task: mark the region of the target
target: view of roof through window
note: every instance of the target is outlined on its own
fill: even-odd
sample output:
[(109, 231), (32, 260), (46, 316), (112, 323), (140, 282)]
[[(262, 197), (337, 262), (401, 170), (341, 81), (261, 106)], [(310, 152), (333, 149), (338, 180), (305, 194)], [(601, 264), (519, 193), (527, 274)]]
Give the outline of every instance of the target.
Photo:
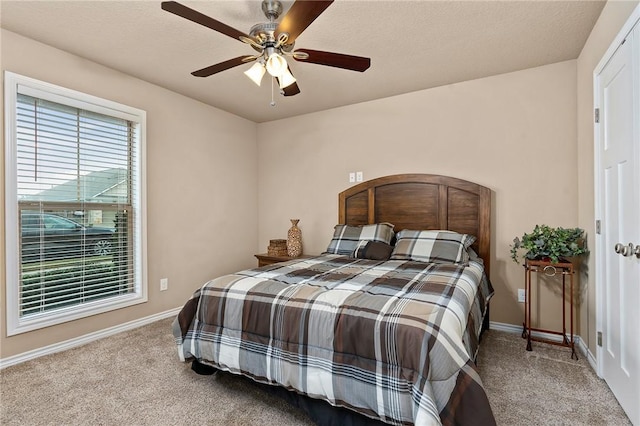
[(128, 162), (130, 158), (130, 142), (133, 130), (128, 121), (19, 94), (18, 99), (18, 126), (17, 130), (18, 144), (18, 198), (23, 201), (89, 202), (107, 203), (126, 203), (128, 199)]

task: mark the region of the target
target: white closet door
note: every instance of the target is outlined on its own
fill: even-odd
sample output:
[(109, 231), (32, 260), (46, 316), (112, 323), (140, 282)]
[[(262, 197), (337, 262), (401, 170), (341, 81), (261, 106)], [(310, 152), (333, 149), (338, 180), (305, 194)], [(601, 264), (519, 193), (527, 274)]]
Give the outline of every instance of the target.
[(602, 287), (601, 315), (602, 347), (600, 351), (602, 375), (633, 423), (640, 426), (640, 158), (640, 71), (638, 67), (638, 55), (640, 51), (640, 31), (637, 24), (597, 76), (599, 115), (597, 156), (599, 160), (596, 167), (599, 175), (599, 207), (602, 233), (597, 244), (598, 256), (598, 267), (601, 271), (598, 285)]

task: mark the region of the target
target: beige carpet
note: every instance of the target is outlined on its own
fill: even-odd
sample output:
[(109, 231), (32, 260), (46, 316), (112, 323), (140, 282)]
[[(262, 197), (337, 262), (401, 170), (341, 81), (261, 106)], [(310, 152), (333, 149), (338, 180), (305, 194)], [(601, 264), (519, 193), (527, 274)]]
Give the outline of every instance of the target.
[[(234, 425), (312, 425), (308, 418), (280, 400), (254, 387), (246, 380), (227, 375), (199, 376), (192, 372), (188, 365), (179, 362), (170, 331), (171, 320), (165, 320), (64, 352), (44, 357), (2, 370), (0, 374), (0, 425)], [(535, 344), (533, 352), (525, 352), (523, 340), (517, 335), (491, 330), (485, 335), (479, 357), (479, 368), (499, 425), (630, 425), (608, 388), (596, 376), (583, 357), (578, 361), (571, 360), (566, 348)]]
[(505, 425), (603, 425), (623, 426), (631, 424), (604, 381), (599, 379), (583, 355), (579, 353), (579, 360), (571, 360), (569, 348), (533, 342), (533, 351), (529, 352), (525, 350), (526, 342), (519, 335), (490, 330), (483, 339), (478, 358), (478, 367), (498, 424)]

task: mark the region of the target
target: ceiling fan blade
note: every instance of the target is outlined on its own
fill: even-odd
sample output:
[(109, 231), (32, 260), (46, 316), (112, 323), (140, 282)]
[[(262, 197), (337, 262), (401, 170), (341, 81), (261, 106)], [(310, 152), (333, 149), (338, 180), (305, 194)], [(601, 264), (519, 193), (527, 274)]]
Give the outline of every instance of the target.
[(292, 5), (275, 30), (274, 34), (277, 40), (279, 34), (284, 33), (288, 34), (287, 44), (293, 43), (298, 36), (328, 7), (333, 3), (333, 0), (297, 0)]
[[(330, 52), (305, 49), (297, 49), (294, 53), (294, 59), (303, 62), (308, 62), (323, 65), (346, 69), (356, 71), (363, 72), (369, 68), (371, 63), (370, 58), (348, 55)], [(304, 58), (300, 58), (295, 56), (297, 52), (307, 53), (308, 57)]]
[(292, 96), (300, 93), (300, 91), (299, 87), (295, 81), (294, 83), (290, 85), (283, 89), (283, 96), (287, 97), (288, 96)]
[(164, 10), (214, 30), (239, 41), (241, 37), (245, 37), (248, 39), (255, 40), (253, 37), (201, 13), (188, 7), (174, 1), (165, 1), (161, 3), (161, 8)]
[(237, 57), (211, 66), (192, 72), (191, 74), (197, 77), (207, 77), (225, 70), (256, 60), (256, 56), (250, 55)]

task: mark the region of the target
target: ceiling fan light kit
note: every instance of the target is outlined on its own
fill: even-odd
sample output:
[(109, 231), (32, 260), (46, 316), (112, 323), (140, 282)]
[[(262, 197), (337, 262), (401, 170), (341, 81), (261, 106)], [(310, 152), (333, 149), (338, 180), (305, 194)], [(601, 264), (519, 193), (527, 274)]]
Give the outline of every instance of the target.
[(278, 24), (276, 21), (282, 12), (282, 3), (277, 0), (263, 0), (261, 8), (269, 22), (254, 25), (247, 34), (188, 7), (174, 1), (161, 2), (161, 9), (214, 30), (251, 46), (259, 54), (241, 56), (192, 72), (192, 76), (207, 77), (222, 71), (250, 62), (257, 61), (253, 66), (243, 73), (259, 86), (266, 71), (276, 80), (284, 96), (292, 96), (298, 94), (300, 90), (285, 57), (292, 57), (295, 61), (311, 63), (362, 72), (370, 67), (370, 58), (307, 49), (294, 51), (295, 40), (324, 10), (332, 4), (334, 0), (296, 0)]
[(266, 71), (266, 69), (263, 62), (256, 62), (252, 67), (243, 73), (252, 80), (255, 84), (259, 86), (261, 85), (261, 81)]
[(280, 89), (284, 89), (290, 86), (294, 83), (296, 82), (296, 80), (291, 73), (288, 68), (285, 68), (284, 72), (279, 76), (278, 80)]
[(275, 52), (269, 54), (266, 64), (266, 68), (270, 75), (274, 77), (278, 77), (282, 75), (284, 71), (286, 71), (288, 65), (286, 61), (282, 56)]

